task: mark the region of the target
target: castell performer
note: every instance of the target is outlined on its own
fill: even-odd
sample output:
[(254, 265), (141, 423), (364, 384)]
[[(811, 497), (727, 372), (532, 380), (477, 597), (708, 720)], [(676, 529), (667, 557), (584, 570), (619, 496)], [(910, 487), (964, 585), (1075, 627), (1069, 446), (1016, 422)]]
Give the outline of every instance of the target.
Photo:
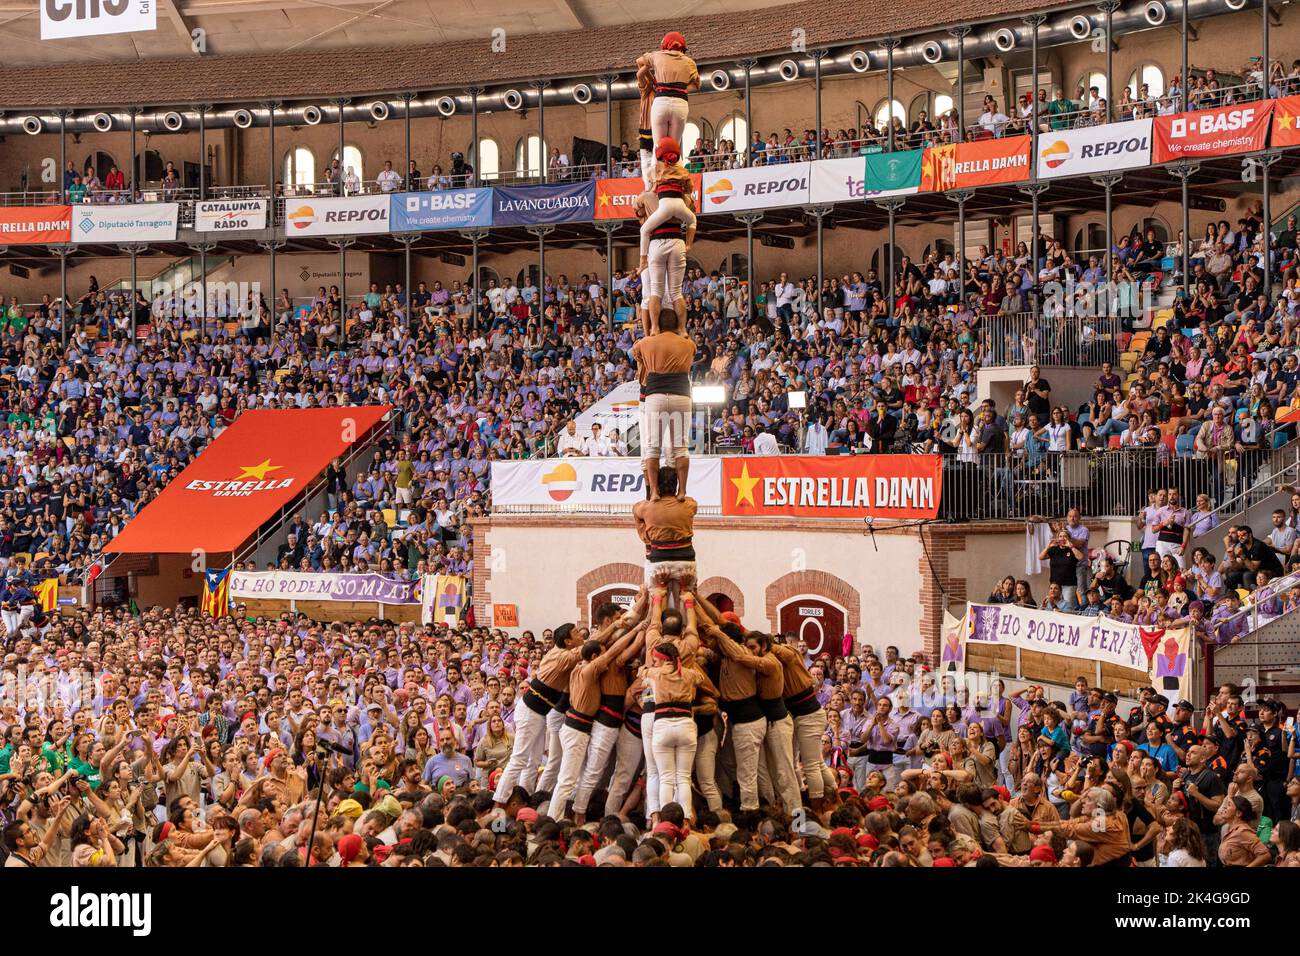
[[(686, 53), (686, 42), (682, 34), (672, 30), (664, 36), (660, 50), (647, 53), (637, 59), (638, 83), (642, 91), (642, 126), (644, 131), (646, 115), (647, 93), (641, 77), (647, 77), (652, 85), (648, 111), (651, 142), (657, 143), (664, 137), (670, 137), (680, 143), (688, 116), (688, 93), (699, 89), (700, 81), (695, 61)], [(651, 187), (647, 160), (648, 145), (643, 138), (641, 142), (642, 171), (647, 188)]]

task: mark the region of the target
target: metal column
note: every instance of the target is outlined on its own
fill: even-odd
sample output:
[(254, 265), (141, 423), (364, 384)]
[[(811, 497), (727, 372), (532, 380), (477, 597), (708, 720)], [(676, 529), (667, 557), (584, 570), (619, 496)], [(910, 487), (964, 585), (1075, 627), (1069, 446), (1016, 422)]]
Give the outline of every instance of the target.
[(876, 205), (886, 210), (888, 218), (887, 237), (888, 247), (887, 252), (888, 274), (882, 285), (887, 303), (887, 316), (893, 320), (895, 306), (894, 289), (896, 230), (896, 211), (904, 205), (905, 200), (900, 197), (874, 201)]
[[(1112, 259), (1114, 246), (1113, 237), (1113, 187), (1123, 180), (1123, 175), (1113, 173), (1092, 177), (1093, 181), (1105, 189), (1105, 198), (1106, 249), (1102, 261), (1105, 279), (1108, 287), (1113, 280)], [(1107, 316), (1113, 316), (1114, 298), (1113, 292), (1107, 294)]]
[(61, 344), (66, 348), (68, 337), (67, 280), (67, 259), (72, 248), (66, 244), (55, 248), (60, 260), (60, 302), (59, 307)]
[(746, 159), (746, 165), (750, 165), (752, 161), (753, 128), (752, 123), (752, 97), (751, 78), (752, 70), (757, 61), (752, 59), (746, 59), (739, 64), (744, 70), (744, 94), (745, 128), (746, 142), (744, 148), (744, 152)]
[(733, 217), (746, 226), (746, 248), (747, 264), (746, 271), (748, 310), (748, 315), (751, 322), (755, 320), (756, 293), (754, 279), (754, 237), (753, 228), (756, 223), (762, 220), (763, 216), (762, 212), (746, 212), (737, 214)]
[(471, 104), (471, 132), (472, 142), (471, 146), (473, 161), (472, 186), (477, 187), (480, 182), (480, 154), (478, 130), (478, 97), (484, 88), (476, 86), (469, 89)]
[(68, 114), (66, 110), (61, 109), (59, 113), (60, 139), (60, 160), (59, 177), (61, 202), (66, 204), (68, 200), (66, 172), (67, 159), (66, 154), (66, 122)]
[[(1181, 26), (1181, 79), (1180, 100), (1178, 106), (1180, 112), (1188, 110), (1189, 58), (1189, 6), (1190, 0), (1181, 0), (1180, 6)], [(1186, 191), (1184, 187), (1183, 209), (1186, 214), (1187, 203)], [(1184, 233), (1185, 241), (1190, 238)]]
[(963, 142), (965, 137), (965, 77), (964, 41), (970, 30), (970, 26), (961, 26), (948, 31), (957, 39), (958, 95), (958, 105), (957, 142)]
[(949, 191), (944, 194), (950, 200), (956, 202), (958, 207), (957, 260), (959, 279), (959, 293), (964, 301), (965, 279), (965, 263), (966, 228), (965, 207), (968, 200), (974, 196), (974, 189), (960, 189)]
[(613, 178), (612, 155), (613, 122), (612, 99), (612, 87), (616, 78), (615, 74), (607, 74), (604, 78), (605, 82), (606, 104), (606, 153), (605, 164), (607, 177)]
[[(346, 172), (345, 151), (345, 120), (344, 116), (345, 106), (350, 101), (346, 98), (340, 98), (335, 101), (337, 105), (338, 113), (339, 143), (338, 142), (339, 176), (336, 194), (340, 196), (345, 195), (344, 181)], [(341, 280), (345, 276), (341, 270)]]
[[(822, 139), (822, 84), (821, 65), (823, 57), (827, 55), (827, 51), (823, 49), (813, 51), (814, 67), (815, 116), (815, 151), (813, 159), (817, 160), (821, 159)], [(818, 221), (819, 248), (820, 250), (820, 234), (821, 228), (819, 216)]]
[(894, 101), (894, 51), (901, 41), (893, 37), (883, 40), (887, 53), (887, 83), (886, 118), (888, 133), (888, 151), (893, 152), (895, 148), (894, 116), (892, 108)]
[(137, 192), (137, 166), (139, 162), (137, 152), (137, 119), (140, 108), (133, 105), (130, 109), (130, 139), (131, 161), (129, 174), (130, 192), (128, 198), (128, 202), (134, 202)]
[(541, 177), (543, 184), (549, 182), (549, 155), (545, 135), (545, 106), (544, 102), (545, 90), (549, 85), (549, 80), (539, 80), (533, 84), (538, 96), (538, 127), (539, 149), (539, 161), (541, 168)]
[(1113, 13), (1120, 5), (1118, 0), (1104, 0), (1098, 7), (1104, 13), (1105, 25), (1106, 63), (1106, 106), (1105, 119), (1107, 123), (1111, 122), (1114, 114), (1114, 104), (1115, 86), (1113, 80)]
[(206, 153), (206, 113), (209, 107), (203, 103), (196, 107), (199, 115), (199, 147), (200, 151), (199, 162), (199, 183), (198, 194), (200, 201), (205, 200), (207, 196)]
[[(408, 191), (417, 188), (410, 183), (410, 167), (412, 155), (411, 130), (411, 102), (414, 94), (406, 91), (403, 95), (404, 110), (405, 162), (402, 173), (402, 181)], [(408, 294), (411, 289), (408, 281)]]

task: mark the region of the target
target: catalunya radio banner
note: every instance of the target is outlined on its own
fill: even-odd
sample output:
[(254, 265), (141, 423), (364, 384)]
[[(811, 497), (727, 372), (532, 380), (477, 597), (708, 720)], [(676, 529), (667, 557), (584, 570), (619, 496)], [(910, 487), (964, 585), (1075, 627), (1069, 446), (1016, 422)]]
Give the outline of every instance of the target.
[[(936, 455), (865, 455), (857, 456), (803, 456), (729, 457), (723, 459), (722, 514), (732, 516), (768, 516), (772, 517), (933, 519), (938, 516), (942, 481), (942, 459)], [(697, 465), (692, 462), (692, 479)]]
[(1016, 136), (997, 139), (972, 141), (927, 148), (924, 153), (920, 192), (935, 192), (1021, 182), (1029, 180), (1032, 138), (1028, 136)]
[[(634, 203), (638, 196), (645, 192), (644, 181), (639, 178), (628, 178), (602, 179), (596, 182), (596, 203), (594, 215), (595, 220), (612, 220), (635, 218)], [(692, 176), (692, 189), (696, 211), (700, 209), (703, 175), (695, 172)]]
[[(493, 462), (490, 470), (493, 507), (544, 505), (610, 505), (630, 507), (645, 497), (641, 459), (575, 457), (562, 459)], [(720, 506), (721, 458), (701, 458), (692, 461), (688, 482), (688, 493), (702, 507)]]
[(78, 205), (73, 207), (72, 238), (73, 243), (107, 243), (172, 241), (176, 239), (179, 220), (179, 203), (146, 203), (115, 205)]
[(1245, 104), (1159, 117), (1154, 119), (1155, 136), (1154, 163), (1163, 163), (1183, 159), (1229, 155), (1263, 150), (1267, 142), (1274, 101), (1265, 100)]
[(222, 232), (265, 229), (267, 222), (268, 201), (263, 199), (224, 200), (202, 201), (195, 203), (195, 215), (194, 230), (200, 232)]
[(70, 243), (72, 210), (71, 205), (50, 205), (33, 207), (0, 207), (0, 244), (43, 243)]
[(420, 604), (419, 582), (396, 580), (377, 574), (318, 573), (280, 571), (246, 572), (233, 571), (230, 576), (229, 596), (236, 600), (290, 600), (374, 602), (388, 604)]
[(1038, 178), (1053, 178), (1106, 172), (1147, 166), (1151, 164), (1153, 119), (1148, 118), (1076, 129), (1059, 130), (1039, 136)]
[(492, 188), (476, 188), (438, 191), (396, 193), (391, 195), (390, 223), (392, 232), (423, 231), (469, 228), (490, 226), (492, 222)]
[(1115, 621), (1103, 616), (1087, 617), (1008, 605), (972, 604), (968, 605), (962, 631), (966, 643), (996, 644), (1028, 650), (1102, 662), (1146, 673), (1151, 665), (1146, 644), (1153, 646), (1163, 637), (1176, 636), (1176, 632), (1159, 628), (1147, 629), (1137, 625)]
[(579, 183), (530, 186), (499, 186), (492, 189), (493, 212), (492, 221), (493, 226), (522, 226), (590, 221), (594, 218), (596, 186), (594, 180)]
[(810, 201), (811, 161), (704, 173), (703, 188), (703, 206), (699, 211), (704, 214), (724, 214), (747, 210), (802, 205)]

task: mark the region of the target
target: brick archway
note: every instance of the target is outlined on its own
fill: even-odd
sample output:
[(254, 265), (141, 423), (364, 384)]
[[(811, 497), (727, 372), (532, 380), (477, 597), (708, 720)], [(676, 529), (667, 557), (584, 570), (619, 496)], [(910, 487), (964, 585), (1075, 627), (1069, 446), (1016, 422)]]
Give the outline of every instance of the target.
[(859, 591), (843, 579), (829, 572), (813, 570), (788, 573), (770, 583), (765, 591), (765, 613), (772, 631), (779, 630), (778, 608), (789, 599), (805, 594), (821, 596), (843, 607), (846, 611), (848, 631), (858, 636), (861, 623), (861, 601)]
[(590, 595), (610, 585), (625, 583), (639, 586), (644, 578), (644, 570), (642, 566), (625, 562), (614, 562), (597, 567), (580, 577), (576, 583), (576, 602), (579, 613), (579, 626), (590, 626)]
[(734, 611), (743, 621), (745, 605), (743, 592), (731, 579), (720, 576), (713, 576), (697, 583), (696, 592), (706, 599), (713, 594), (719, 593), (727, 596), (732, 602)]

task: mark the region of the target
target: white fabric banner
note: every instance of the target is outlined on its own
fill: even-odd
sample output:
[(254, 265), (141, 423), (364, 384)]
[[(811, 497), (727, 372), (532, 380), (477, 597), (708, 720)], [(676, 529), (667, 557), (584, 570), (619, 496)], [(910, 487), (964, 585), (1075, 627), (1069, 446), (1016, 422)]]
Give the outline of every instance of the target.
[[(493, 507), (529, 505), (608, 505), (629, 507), (645, 498), (641, 460), (632, 458), (595, 458), (574, 457), (561, 459), (493, 462), (491, 476)], [(692, 458), (687, 492), (702, 507), (720, 507), (722, 476), (721, 458)]]
[(390, 195), (385, 193), (380, 195), (337, 198), (309, 197), (286, 199), (285, 229), (288, 236), (327, 236), (384, 233), (389, 232)]
[(1149, 118), (1067, 130), (1055, 130), (1040, 134), (1038, 142), (1038, 178), (1056, 178), (1148, 166), (1151, 162), (1153, 120)]
[(236, 600), (291, 600), (372, 602), (390, 604), (420, 603), (419, 583), (406, 580), (396, 580), (377, 574), (318, 573), (281, 571), (261, 571), (257, 572), (232, 572), (229, 591), (230, 597)]
[(88, 4), (82, 0), (40, 0), (41, 40), (62, 39), (156, 30), (158, 0), (101, 0), (97, 3)]
[(811, 162), (801, 162), (704, 173), (701, 209), (702, 214), (724, 214), (747, 210), (808, 204), (810, 194)]
[(267, 222), (267, 214), (268, 204), (266, 199), (240, 199), (195, 202), (195, 230), (199, 232), (222, 232), (265, 229)]
[(179, 217), (179, 203), (144, 203), (113, 205), (74, 205), (73, 212), (71, 238), (74, 243), (108, 243), (170, 241), (176, 240)]
[[(1144, 672), (1148, 670), (1148, 659), (1142, 643), (1143, 627), (1115, 621), (1103, 616), (1093, 617), (1045, 611), (1005, 604), (991, 605), (971, 603), (968, 607), (963, 630), (965, 643), (1000, 644), (1035, 651), (1103, 662)], [(944, 661), (950, 660), (949, 649), (945, 649)]]
[(618, 385), (598, 401), (588, 407), (575, 418), (576, 434), (584, 439), (590, 437), (592, 424), (600, 424), (605, 437), (609, 437), (612, 429), (618, 429), (622, 440), (627, 441), (632, 430), (639, 428), (640, 384), (635, 380)]

